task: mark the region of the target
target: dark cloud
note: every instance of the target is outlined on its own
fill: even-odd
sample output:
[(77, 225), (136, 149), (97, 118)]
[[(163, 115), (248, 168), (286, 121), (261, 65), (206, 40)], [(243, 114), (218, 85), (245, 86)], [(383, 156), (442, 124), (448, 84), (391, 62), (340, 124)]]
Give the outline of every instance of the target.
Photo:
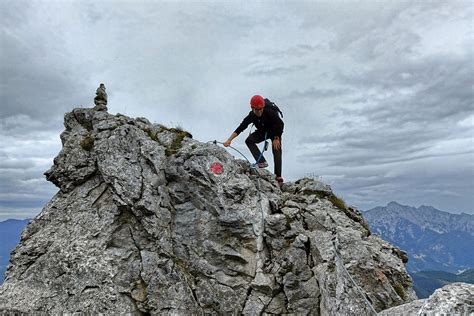
[(48, 128), (47, 122), (56, 114), (60, 116), (74, 104), (84, 99), (84, 82), (72, 72), (69, 61), (66, 57), (64, 49), (64, 42), (52, 24), (33, 25), (37, 20), (36, 14), (37, 10), (26, 2), (19, 2), (7, 1), (2, 4), (4, 8), (2, 15), (5, 19), (1, 21), (2, 31), (0, 38), (2, 49), (1, 48), (0, 85), (3, 87), (0, 92), (0, 101), (2, 105), (0, 109), (0, 116), (4, 119), (21, 115), (27, 115), (42, 123), (43, 128)]
[[(4, 165), (0, 166), (1, 177), (0, 178), (0, 218), (2, 218), (2, 213), (14, 214), (16, 212), (28, 212), (30, 216), (39, 212), (49, 199), (57, 192), (57, 188), (52, 184), (46, 181), (45, 177), (39, 178), (35, 178), (41, 175), (45, 170), (43, 166), (33, 166), (27, 162), (22, 161), (8, 167), (10, 169), (3, 169)], [(11, 218), (16, 216), (9, 216)]]
[(5, 157), (4, 156), (2, 160), (0, 163), (0, 170), (4, 171), (9, 169), (16, 170), (23, 170), (29, 167), (34, 163), (32, 158), (31, 160), (31, 158), (21, 160), (17, 159), (9, 159)]
[[(356, 76), (341, 75), (341, 82), (350, 87), (350, 91), (377, 91), (372, 96), (356, 97), (353, 101), (333, 113), (342, 126), (335, 132), (322, 134), (318, 133), (301, 139), (302, 144), (325, 144), (332, 149), (320, 155), (316, 160), (330, 159), (330, 165), (356, 165), (362, 163), (393, 163), (442, 155), (446, 153), (424, 153), (442, 140), (449, 140), (473, 130), (465, 127), (459, 126), (458, 122), (473, 113), (474, 92), (472, 88), (472, 78), (474, 78), (474, 69), (471, 65), (472, 56), (457, 57), (437, 56), (414, 62), (379, 65), (374, 69)], [(472, 153), (474, 148), (461, 148), (447, 155)], [(324, 97), (324, 93), (316, 91), (314, 96)], [(301, 157), (310, 160), (311, 152)], [(403, 94), (403, 89), (409, 90)]]
[[(429, 205), (437, 205), (441, 210), (456, 212), (470, 212), (466, 205), (473, 205), (474, 199), (471, 193), (474, 186), (473, 178), (474, 176), (473, 165), (467, 165), (463, 161), (464, 168), (457, 168), (458, 170), (443, 171), (445, 162), (441, 164), (433, 164), (431, 159), (410, 164), (393, 165), (391, 171), (387, 174), (380, 173), (378, 180), (370, 181), (354, 178), (349, 171), (344, 181), (336, 181), (333, 186), (337, 188), (339, 193), (363, 209), (368, 209), (395, 200), (411, 205), (420, 205), (422, 201)], [(433, 172), (433, 168), (438, 168)]]
[[(471, 51), (466, 54), (460, 55), (436, 55), (414, 60), (398, 59), (391, 63), (377, 63), (368, 71), (356, 74), (340, 70), (337, 77), (343, 82), (356, 88), (366, 90), (373, 89), (377, 89), (381, 92), (388, 92), (397, 93), (402, 89), (411, 89), (418, 93), (425, 93), (428, 98), (433, 93), (440, 95), (433, 97), (452, 97), (462, 101), (473, 97), (472, 84), (472, 74), (474, 70), (474, 65), (471, 63), (474, 58), (474, 52)], [(419, 99), (415, 101), (424, 101)]]
[(30, 115), (22, 114), (16, 114), (18, 115), (8, 116), (0, 118), (0, 134), (4, 140), (7, 137), (16, 137), (12, 140), (42, 140), (46, 137), (50, 137), (53, 132), (56, 136), (63, 127), (62, 116), (56, 115), (52, 117), (37, 118)]

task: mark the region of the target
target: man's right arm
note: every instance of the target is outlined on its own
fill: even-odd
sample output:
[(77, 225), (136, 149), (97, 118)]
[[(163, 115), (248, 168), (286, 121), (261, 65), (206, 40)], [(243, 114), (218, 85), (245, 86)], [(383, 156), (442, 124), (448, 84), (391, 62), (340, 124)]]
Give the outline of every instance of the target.
[(237, 137), (243, 130), (245, 130), (252, 121), (251, 113), (249, 113), (249, 115), (245, 117), (241, 123), (237, 128), (225, 142), (224, 141), (224, 146), (226, 147), (230, 146), (231, 143), (233, 139)]
[(229, 138), (224, 142), (224, 146), (226, 147), (230, 146), (231, 143), (233, 139), (237, 137), (238, 135), (237, 133), (233, 132)]

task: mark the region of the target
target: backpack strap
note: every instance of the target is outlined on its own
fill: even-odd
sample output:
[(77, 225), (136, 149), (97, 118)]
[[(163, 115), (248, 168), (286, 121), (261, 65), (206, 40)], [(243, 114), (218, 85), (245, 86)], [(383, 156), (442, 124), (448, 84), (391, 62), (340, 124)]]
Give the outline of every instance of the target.
[(283, 119), (283, 114), (282, 112), (276, 104), (270, 100), (266, 98), (264, 99), (265, 103), (265, 107), (269, 108), (280, 114), (280, 115)]

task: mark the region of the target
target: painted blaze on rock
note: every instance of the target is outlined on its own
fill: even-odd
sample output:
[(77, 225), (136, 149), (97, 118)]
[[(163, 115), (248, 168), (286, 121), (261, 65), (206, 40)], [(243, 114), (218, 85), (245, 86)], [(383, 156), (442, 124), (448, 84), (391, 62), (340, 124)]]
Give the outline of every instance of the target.
[[(400, 258), (398, 249), (370, 233), (364, 220), (358, 211), (332, 202), (330, 187), (312, 179), (305, 178), (279, 187), (271, 173), (265, 170), (251, 172), (246, 161), (234, 159), (224, 148), (194, 140), (184, 133), (152, 123), (142, 117), (136, 119), (89, 109), (77, 109), (65, 115), (65, 129), (61, 136), (63, 147), (46, 175), (60, 190), (23, 232), (21, 242), (12, 254), (5, 281), (0, 288), (0, 311), (59, 313), (89, 312), (93, 313), (256, 314), (260, 313), (329, 315), (370, 314), (367, 300), (379, 311), (414, 299), (411, 281)], [(84, 149), (81, 144), (87, 136), (95, 141)], [(346, 270), (350, 273), (363, 293), (352, 284)], [(212, 177), (210, 171), (216, 174), (225, 170), (226, 177)], [(336, 237), (338, 256), (333, 242)]]
[(220, 175), (219, 174), (223, 173), (224, 169), (222, 164), (218, 162), (215, 162), (211, 164), (210, 169), (212, 173), (216, 174)]

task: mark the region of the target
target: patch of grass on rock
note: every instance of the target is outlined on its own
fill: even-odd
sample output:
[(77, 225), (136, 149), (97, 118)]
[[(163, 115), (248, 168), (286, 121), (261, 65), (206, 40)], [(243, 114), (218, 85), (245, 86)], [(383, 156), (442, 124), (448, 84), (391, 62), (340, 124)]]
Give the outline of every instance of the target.
[(93, 148), (94, 146), (94, 139), (91, 134), (88, 134), (81, 140), (80, 144), (81, 148), (85, 150), (90, 152)]

